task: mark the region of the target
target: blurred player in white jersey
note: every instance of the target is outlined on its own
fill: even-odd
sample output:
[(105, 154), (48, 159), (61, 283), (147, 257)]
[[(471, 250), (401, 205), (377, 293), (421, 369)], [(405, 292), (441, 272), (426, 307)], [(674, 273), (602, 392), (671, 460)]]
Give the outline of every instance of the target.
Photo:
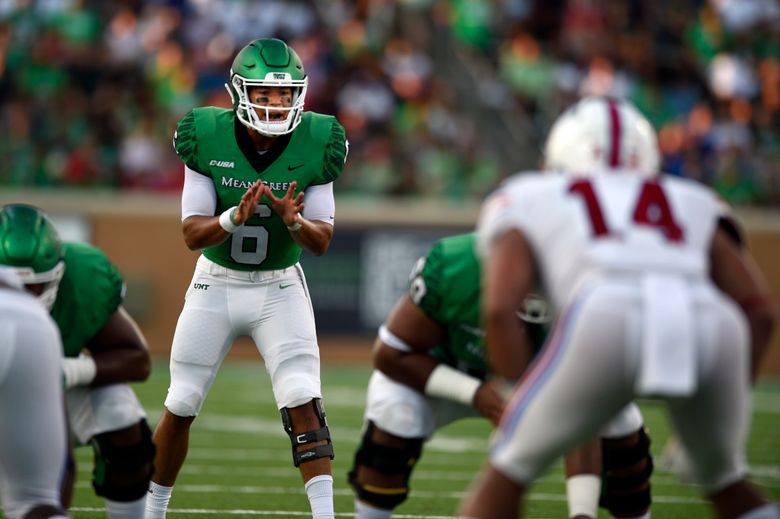
[[(486, 201), (479, 220), (478, 247), (484, 256), (483, 313), (489, 354), (495, 363), (510, 355), (516, 324), (514, 310), (540, 277), (558, 316), (550, 341), (523, 378), (508, 406), (492, 445), (489, 464), (460, 509), (463, 517), (484, 519), (514, 517), (528, 485), (561, 454), (598, 431), (607, 420), (635, 397), (650, 396), (664, 400), (677, 433), (691, 458), (695, 478), (721, 518), (778, 519), (778, 513), (746, 479), (745, 445), (749, 426), (750, 342), (769, 340), (767, 333), (755, 333), (756, 314), (769, 329), (775, 315), (760, 280), (745, 267), (726, 271), (722, 265), (740, 265), (740, 249), (729, 234), (718, 225), (724, 208), (712, 191), (694, 182), (658, 175), (657, 142), (651, 126), (629, 102), (588, 97), (567, 110), (553, 126), (545, 150), (546, 169), (557, 174), (514, 176)], [(753, 293), (732, 293), (732, 287), (752, 287)], [(740, 308), (735, 302), (762, 301)], [(764, 344), (754, 344), (754, 351), (763, 351)]]
[(67, 518), (60, 506), (60, 486), (64, 471), (67, 453), (67, 433), (65, 423), (63, 392), (60, 373), (61, 344), (59, 332), (44, 306), (33, 296), (25, 292), (21, 281), (12, 269), (0, 267), (0, 499), (4, 516), (9, 519)]
[[(485, 352), (484, 334), (480, 320), (480, 265), (476, 256), (474, 232), (444, 238), (436, 243), (415, 265), (410, 276), (408, 292), (400, 298), (380, 330), (374, 346), (374, 369), (367, 391), (364, 432), (348, 479), (356, 494), (355, 519), (390, 519), (395, 509), (410, 496), (413, 470), (434, 434), (447, 425), (465, 418), (482, 416), (497, 425), (506, 403), (505, 397), (530, 360), (542, 348), (552, 317), (543, 298), (536, 296), (525, 301), (518, 313), (523, 325), (517, 330), (528, 338), (529, 346), (514, 348), (518, 359), (511, 365), (489, 366)], [(603, 438), (566, 455), (566, 487), (570, 518), (597, 518), (599, 505), (620, 517), (633, 518), (644, 517), (651, 504), (650, 477), (653, 468), (648, 439), (638, 407), (632, 402), (599, 435)]]

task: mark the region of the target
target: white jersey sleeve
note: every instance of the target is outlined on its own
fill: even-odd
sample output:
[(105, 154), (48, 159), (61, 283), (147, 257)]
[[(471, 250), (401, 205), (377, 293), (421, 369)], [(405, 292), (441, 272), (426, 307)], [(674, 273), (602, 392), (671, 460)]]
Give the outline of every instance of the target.
[(185, 177), (181, 200), (182, 210), (182, 221), (191, 216), (197, 215), (214, 216), (217, 205), (217, 194), (212, 179), (193, 170), (185, 165)]
[(501, 186), (486, 199), (480, 212), (477, 228), (477, 254), (482, 257), (489, 255), (494, 241), (509, 230), (518, 230), (522, 232), (529, 223), (525, 220), (529, 214), (543, 211), (543, 198), (533, 195), (541, 189), (538, 180), (544, 178), (555, 182), (554, 177), (546, 176), (542, 177), (538, 172), (523, 172), (515, 175), (506, 180)]
[(333, 191), (333, 182), (324, 184), (311, 186), (305, 190), (304, 200), (305, 204), (303, 215), (305, 219), (322, 221), (332, 225), (334, 224), (335, 208), (335, 203)]

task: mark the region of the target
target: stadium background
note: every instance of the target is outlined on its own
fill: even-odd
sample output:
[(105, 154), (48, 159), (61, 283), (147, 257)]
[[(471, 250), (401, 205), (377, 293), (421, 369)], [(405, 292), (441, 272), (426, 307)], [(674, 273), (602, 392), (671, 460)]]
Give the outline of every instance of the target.
[[(223, 86), (234, 52), (251, 39), (268, 36), (283, 37), (300, 53), (310, 78), (306, 108), (336, 115), (346, 128), (351, 145), (347, 166), (336, 184), (337, 222), (332, 248), (323, 258), (303, 257), (317, 317), (323, 358), (323, 388), (338, 453), (335, 463), (337, 516), (351, 516), (353, 495), (343, 481), (359, 437), (372, 334), (405, 286), (411, 265), (436, 237), (473, 228), (481, 198), (506, 175), (537, 165), (541, 140), (560, 109), (583, 93), (630, 97), (658, 129), (665, 171), (711, 184), (736, 209), (754, 253), (780, 300), (780, 7), (775, 0), (321, 0), (0, 0), (0, 203), (29, 202), (49, 211), (64, 238), (94, 242), (120, 267), (128, 282), (126, 305), (146, 333), (156, 361), (151, 380), (135, 387), (153, 422), (158, 419), (167, 382), (166, 361), (175, 324), (197, 255), (184, 247), (180, 225), (181, 165), (170, 145), (174, 123), (193, 106), (229, 103)], [(264, 372), (243, 359), (257, 356), (250, 344), (239, 340), (216, 383), (191, 438), (191, 450), (172, 502), (172, 517), (307, 516), (308, 504), (289, 460), (289, 441), (282, 431)], [(412, 498), (398, 510), (406, 519), (450, 515), (485, 455), (489, 429), (477, 419), (449, 427), (431, 443), (416, 472)], [(754, 395), (754, 416), (748, 450), (752, 476), (776, 499), (780, 499), (780, 337), (776, 337)], [(708, 510), (694, 489), (680, 486), (676, 477), (659, 469), (652, 478), (658, 518), (706, 518)], [(535, 487), (529, 511), (532, 517), (561, 517), (565, 508), (561, 469), (558, 465)], [(77, 519), (105, 518), (104, 506), (91, 490), (91, 452), (81, 448), (74, 514)], [(669, 432), (661, 410), (652, 402), (641, 402), (659, 456)]]
[[(560, 109), (583, 93), (630, 97), (658, 128), (665, 172), (707, 182), (737, 208), (757, 257), (779, 295), (780, 201), (780, 7), (776, 0), (593, 1), (475, 0), (340, 1), (130, 0), (103, 2), (84, 0), (2, 0), (0, 12), (0, 201), (30, 201), (52, 213), (67, 236), (96, 243), (118, 264), (128, 279), (128, 306), (143, 327), (156, 354), (165, 355), (196, 254), (187, 251), (180, 237), (178, 206), (182, 167), (169, 143), (176, 121), (194, 105), (230, 103), (223, 86), (234, 52), (253, 37), (276, 36), (286, 39), (300, 53), (310, 78), (306, 109), (335, 114), (345, 126), (351, 144), (348, 164), (336, 185), (338, 225), (331, 250), (323, 259), (303, 256), (324, 345), (355, 343), (363, 350), (405, 284), (411, 262), (438, 236), (472, 228), (480, 199), (507, 174), (537, 165), (541, 138)], [(780, 349), (777, 338), (764, 370), (780, 374)]]

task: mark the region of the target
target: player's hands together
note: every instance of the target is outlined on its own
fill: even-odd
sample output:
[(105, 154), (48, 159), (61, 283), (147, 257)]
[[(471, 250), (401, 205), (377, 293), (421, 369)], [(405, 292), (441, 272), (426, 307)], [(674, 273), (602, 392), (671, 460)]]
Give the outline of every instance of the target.
[(476, 410), (483, 416), (490, 420), (494, 425), (498, 425), (500, 418), (505, 406), (506, 401), (503, 395), (503, 382), (497, 379), (494, 379), (483, 382), (474, 395), (473, 405)]
[(304, 207), (303, 198), (305, 193), (301, 192), (297, 196), (294, 194), (297, 186), (297, 182), (293, 180), (284, 196), (280, 198), (276, 197), (273, 192), (269, 187), (264, 185), (263, 188), (265, 195), (271, 202), (274, 210), (282, 219), (287, 226), (291, 226), (299, 221), (299, 214), (303, 211)]
[(232, 215), (232, 220), (235, 225), (243, 225), (255, 212), (260, 199), (263, 195), (265, 186), (260, 180), (251, 185), (244, 194)]

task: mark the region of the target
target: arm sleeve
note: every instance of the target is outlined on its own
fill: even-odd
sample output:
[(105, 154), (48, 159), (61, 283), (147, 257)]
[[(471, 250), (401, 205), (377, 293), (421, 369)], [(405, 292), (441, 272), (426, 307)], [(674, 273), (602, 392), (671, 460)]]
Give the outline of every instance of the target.
[(182, 221), (190, 216), (197, 215), (214, 216), (217, 205), (217, 196), (215, 188), (211, 178), (204, 176), (185, 165), (185, 176), (181, 200), (182, 210)]
[(326, 184), (309, 186), (305, 191), (304, 201), (305, 205), (303, 215), (306, 219), (322, 221), (334, 225), (335, 203), (333, 191), (333, 183), (330, 182)]

